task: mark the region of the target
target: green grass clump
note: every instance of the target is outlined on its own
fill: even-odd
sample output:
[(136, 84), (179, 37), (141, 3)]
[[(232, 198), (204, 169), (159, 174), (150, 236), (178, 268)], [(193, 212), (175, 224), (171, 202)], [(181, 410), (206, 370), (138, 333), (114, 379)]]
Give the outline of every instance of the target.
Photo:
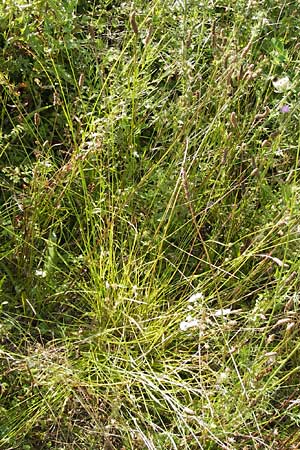
[(297, 449), (299, 444), (299, 252), (300, 186), (298, 178), (299, 152), (299, 6), (296, 2), (268, 1), (142, 1), (4, 1), (0, 6), (0, 169), (0, 270), (0, 368), (0, 447), (4, 449), (108, 449)]

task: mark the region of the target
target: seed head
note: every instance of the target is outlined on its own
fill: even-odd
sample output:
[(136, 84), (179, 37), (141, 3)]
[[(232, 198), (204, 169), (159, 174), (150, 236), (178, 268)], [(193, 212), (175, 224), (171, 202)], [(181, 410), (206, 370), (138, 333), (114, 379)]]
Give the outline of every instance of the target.
[(135, 12), (133, 11), (130, 16), (130, 23), (135, 34), (138, 35), (138, 27), (137, 25)]

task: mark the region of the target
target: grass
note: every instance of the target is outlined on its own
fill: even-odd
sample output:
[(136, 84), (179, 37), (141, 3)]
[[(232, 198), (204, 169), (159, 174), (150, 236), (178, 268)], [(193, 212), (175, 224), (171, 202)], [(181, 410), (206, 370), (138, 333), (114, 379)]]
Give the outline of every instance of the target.
[(298, 3), (285, 1), (193, 1), (137, 0), (130, 2), (84, 0), (35, 2), (5, 0), (0, 7), (0, 91), (2, 107), (0, 121), (1, 208), (0, 285), (1, 298), (0, 359), (0, 447), (4, 449), (105, 449), (278, 449), (299, 449), (299, 214), (299, 85)]

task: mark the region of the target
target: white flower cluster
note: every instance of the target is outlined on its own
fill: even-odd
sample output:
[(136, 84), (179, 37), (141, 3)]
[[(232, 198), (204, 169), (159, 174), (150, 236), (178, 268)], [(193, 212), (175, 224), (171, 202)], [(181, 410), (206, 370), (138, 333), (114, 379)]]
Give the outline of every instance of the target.
[(181, 322), (180, 325), (180, 330), (182, 331), (186, 331), (191, 328), (197, 328), (199, 324), (199, 323), (198, 319), (193, 318), (191, 315), (188, 315), (186, 318), (186, 320)]
[[(192, 316), (192, 314), (188, 314), (185, 320), (180, 323), (180, 330), (182, 331), (186, 331), (192, 328), (198, 328), (200, 323), (198, 319)], [(190, 312), (196, 309), (198, 305), (199, 301), (204, 299), (204, 295), (200, 292), (193, 294), (188, 300), (188, 304), (187, 308)]]
[(44, 270), (38, 269), (35, 271), (35, 275), (38, 277), (45, 278), (47, 276), (47, 272)]
[(202, 292), (197, 292), (199, 293), (194, 294), (189, 298), (188, 302), (193, 303), (198, 301), (199, 300), (203, 300), (204, 298), (204, 296)]
[(274, 79), (272, 82), (275, 89), (277, 93), (282, 93), (290, 89), (291, 85), (291, 83), (288, 76), (285, 76), (285, 77), (277, 79)]
[(243, 312), (242, 309), (234, 309), (230, 306), (226, 308), (221, 308), (214, 310), (207, 310), (204, 301), (204, 296), (202, 292), (197, 292), (190, 296), (190, 297), (187, 301), (187, 314), (184, 320), (180, 322), (179, 327), (181, 331), (186, 332), (189, 330), (197, 330), (201, 338), (206, 334), (208, 329), (212, 330), (214, 327), (215, 331), (220, 325), (220, 323), (227, 327), (231, 327), (236, 325), (236, 320), (232, 320), (232, 316)]

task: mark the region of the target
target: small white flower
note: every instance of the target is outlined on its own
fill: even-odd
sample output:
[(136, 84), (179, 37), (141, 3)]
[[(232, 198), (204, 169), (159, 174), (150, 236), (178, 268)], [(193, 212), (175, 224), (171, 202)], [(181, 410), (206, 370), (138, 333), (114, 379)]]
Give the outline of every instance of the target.
[(138, 291), (138, 289), (137, 285), (133, 285), (135, 286), (132, 286), (132, 291), (134, 296), (136, 296)]
[(42, 278), (45, 278), (47, 274), (46, 271), (38, 269), (38, 270), (35, 271), (35, 275)]
[(196, 319), (189, 315), (190, 316), (187, 316), (186, 320), (181, 322), (180, 325), (180, 330), (182, 331), (186, 331), (191, 328), (196, 328), (199, 326), (199, 322), (198, 319)]
[(274, 79), (272, 82), (275, 89), (278, 93), (282, 93), (286, 91), (291, 87), (291, 83), (288, 76), (285, 76), (285, 77), (277, 79)]
[(218, 374), (218, 383), (222, 384), (223, 383), (227, 382), (229, 378), (229, 371), (228, 369), (226, 370), (225, 371)]
[(231, 308), (226, 308), (228, 309), (220, 309), (216, 311), (215, 312), (213, 315), (214, 317), (218, 317), (225, 316), (231, 314)]
[(52, 166), (51, 162), (47, 160), (43, 160), (45, 161), (40, 161), (39, 164), (44, 167), (47, 168), (51, 168)]
[(279, 148), (278, 147), (275, 151), (275, 155), (279, 157), (285, 156), (284, 155), (283, 149)]
[(196, 293), (191, 296), (188, 301), (190, 303), (194, 303), (198, 301), (198, 300), (202, 300), (204, 299), (204, 295), (200, 292), (198, 293)]

